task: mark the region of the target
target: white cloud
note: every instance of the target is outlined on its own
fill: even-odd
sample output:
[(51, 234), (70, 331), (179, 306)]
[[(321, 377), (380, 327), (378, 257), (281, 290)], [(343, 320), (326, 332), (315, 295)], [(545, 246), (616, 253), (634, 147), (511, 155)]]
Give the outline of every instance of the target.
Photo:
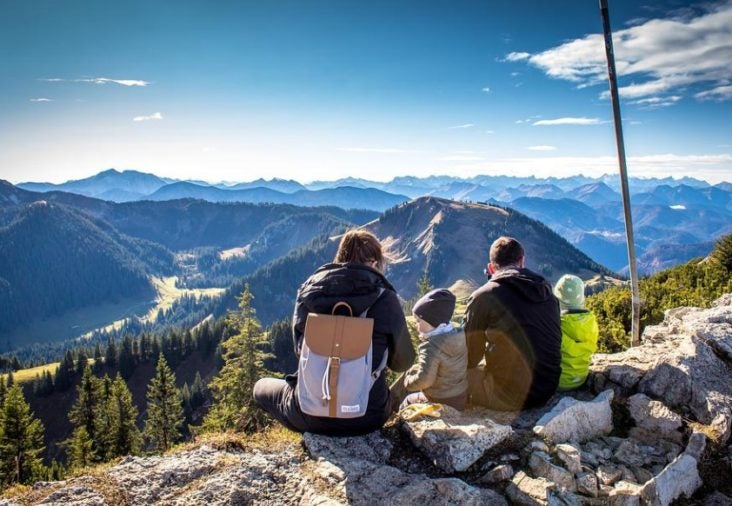
[(90, 78), (70, 79), (72, 80), (57, 78), (43, 78), (38, 80), (48, 82), (78, 82), (82, 83), (105, 84), (111, 83), (129, 87), (145, 87), (152, 83), (148, 81), (129, 79), (113, 79), (102, 77), (93, 77), (95, 78)]
[(128, 87), (143, 87), (148, 86), (150, 82), (142, 80), (118, 79), (112, 79), (101, 77), (85, 79), (78, 79), (74, 82), (87, 82), (97, 84), (105, 84), (112, 83)]
[(632, 104), (637, 105), (648, 108), (654, 108), (667, 107), (673, 105), (683, 98), (679, 95), (671, 95), (673, 96), (651, 97), (636, 100), (631, 102)]
[[(690, 15), (688, 10), (683, 17), (648, 20), (635, 26), (616, 31), (613, 35), (617, 71), (621, 81), (620, 94), (626, 98), (642, 98), (661, 95), (672, 90), (677, 93), (687, 91), (694, 92), (697, 99), (731, 100), (732, 91), (727, 90), (732, 74), (732, 2), (728, 1), (702, 14)], [(506, 61), (526, 61), (544, 71), (548, 76), (573, 82), (582, 87), (608, 82), (603, 37), (599, 34), (591, 34), (536, 54), (508, 53)], [(621, 84), (631, 78), (631, 84)], [(600, 96), (607, 97), (607, 91)]]
[(493, 130), (485, 130), (484, 133), (489, 134), (495, 134), (495, 131)]
[(487, 87), (484, 87), (480, 90), (486, 93), (491, 93), (491, 88), (486, 86)]
[(686, 210), (686, 206), (681, 204), (677, 204), (675, 205), (668, 206), (672, 209), (675, 210)]
[(464, 129), (471, 128), (475, 126), (475, 124), (471, 123), (467, 123), (465, 124), (457, 125), (449, 127), (449, 129)]
[(50, 102), (54, 100), (47, 98), (40, 97), (42, 98), (32, 98), (31, 97), (30, 102), (38, 103), (43, 102)]
[(531, 56), (531, 54), (526, 52), (510, 52), (512, 53), (507, 54), (505, 58), (505, 61), (514, 62), (528, 60)]
[(440, 160), (447, 161), (459, 161), (463, 162), (476, 161), (481, 161), (485, 159), (485, 158), (479, 156), (463, 155), (455, 154), (457, 155), (452, 155), (444, 157)]
[(695, 98), (702, 100), (727, 100), (732, 99), (732, 85), (726, 85), (722, 86), (719, 86), (710, 90), (705, 91), (695, 94)]
[(545, 126), (568, 125), (597, 125), (602, 123), (601, 119), (596, 118), (578, 117), (564, 117), (555, 119), (541, 120), (536, 121), (531, 125), (536, 126)]
[(338, 148), (337, 151), (349, 152), (362, 153), (382, 153), (386, 154), (395, 153), (402, 153), (407, 152), (401, 149), (395, 148), (382, 148), (360, 147), (349, 147), (345, 148)]
[(526, 149), (533, 151), (554, 151), (558, 149), (554, 146), (548, 145), (536, 145), (532, 146), (528, 146)]
[(161, 112), (156, 112), (150, 115), (137, 116), (133, 118), (133, 121), (137, 122), (155, 120), (163, 120), (163, 116)]

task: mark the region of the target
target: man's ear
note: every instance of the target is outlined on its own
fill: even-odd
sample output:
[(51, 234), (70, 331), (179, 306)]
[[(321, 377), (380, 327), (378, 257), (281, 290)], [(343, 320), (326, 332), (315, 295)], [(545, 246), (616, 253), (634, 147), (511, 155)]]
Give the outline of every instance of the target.
[(491, 275), (495, 274), (496, 270), (496, 269), (492, 262), (489, 262), (488, 267), (488, 269)]
[(522, 256), (519, 261), (519, 268), (525, 268), (525, 256)]

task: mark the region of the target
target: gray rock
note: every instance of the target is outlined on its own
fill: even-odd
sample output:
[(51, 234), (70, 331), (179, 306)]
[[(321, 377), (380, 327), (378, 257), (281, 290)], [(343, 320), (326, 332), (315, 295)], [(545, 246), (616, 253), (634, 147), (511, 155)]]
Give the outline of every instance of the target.
[(340, 460), (349, 459), (364, 460), (375, 463), (385, 463), (391, 454), (393, 445), (378, 430), (363, 436), (349, 437), (332, 437), (309, 433), (303, 434), (303, 443), (313, 459), (321, 458), (327, 460)]
[(557, 485), (550, 481), (544, 478), (532, 478), (522, 471), (519, 471), (512, 479), (506, 490), (506, 494), (513, 504), (528, 506), (545, 505), (548, 501), (549, 492), (556, 489)]
[(622, 478), (622, 471), (618, 467), (614, 466), (600, 466), (596, 472), (598, 478), (601, 484), (609, 486), (612, 486)]
[(561, 467), (556, 465), (551, 462), (551, 458), (547, 453), (537, 451), (533, 453), (529, 459), (528, 465), (535, 476), (545, 478), (563, 488), (573, 491), (576, 489), (573, 474)]
[(635, 481), (639, 484), (643, 485), (654, 477), (654, 474), (648, 470), (642, 467), (638, 466), (634, 466), (631, 470), (632, 470), (635, 477)]
[(636, 442), (632, 439), (627, 439), (620, 444), (620, 445), (613, 456), (614, 461), (620, 464), (631, 466), (641, 466), (645, 464), (647, 460), (646, 454)]
[(682, 454), (652, 479), (643, 486), (641, 494), (643, 501), (654, 506), (659, 505), (666, 506), (676, 499), (682, 496), (690, 497), (702, 484), (697, 468), (697, 461), (689, 455)]
[(615, 506), (636, 506), (640, 505), (640, 495), (642, 487), (637, 484), (624, 481), (619, 481), (609, 494), (609, 504)]
[(480, 478), (478, 480), (479, 483), (494, 484), (509, 480), (514, 476), (514, 470), (512, 466), (507, 464), (503, 464), (495, 467), (489, 471)]
[(686, 447), (684, 451), (685, 454), (689, 455), (698, 461), (700, 460), (703, 453), (706, 447), (706, 437), (703, 433), (699, 432), (693, 432), (690, 436)]
[(589, 402), (582, 402), (570, 397), (563, 397), (556, 406), (539, 420), (533, 430), (535, 434), (551, 439), (555, 443), (561, 443), (571, 441), (581, 442), (600, 435), (606, 435), (613, 429), (611, 403), (614, 393), (608, 389)]
[(542, 452), (549, 453), (549, 448), (545, 442), (538, 440), (534, 440), (527, 445), (526, 451), (529, 453), (536, 451), (540, 451)]
[(704, 498), (702, 502), (703, 506), (732, 506), (732, 498), (725, 495), (720, 492), (716, 491)]
[(597, 458), (592, 452), (588, 452), (582, 451), (580, 455), (581, 455), (581, 461), (586, 464), (592, 467), (596, 467), (600, 464)]
[(623, 465), (620, 465), (619, 468), (621, 472), (621, 481), (629, 482), (630, 483), (637, 484), (637, 481), (635, 475), (632, 470), (627, 467)]
[(409, 435), (414, 445), (418, 448), (439, 467), (446, 472), (464, 471), (482, 456), (485, 451), (502, 442), (512, 434), (511, 426), (496, 423), (489, 419), (479, 418), (467, 412), (462, 413), (448, 406), (443, 406), (440, 418), (428, 418), (405, 421), (402, 426)]
[(576, 482), (577, 492), (592, 497), (598, 497), (598, 485), (597, 476), (592, 472), (584, 472), (577, 475)]
[(550, 490), (548, 494), (547, 501), (547, 506), (583, 506), (584, 500), (572, 492), (565, 489), (559, 489), (557, 490)]
[(682, 421), (681, 416), (671, 410), (662, 403), (651, 399), (646, 395), (639, 393), (628, 398), (628, 407), (630, 414), (637, 426), (657, 435), (659, 437), (663, 437), (673, 439), (678, 439), (679, 434), (678, 432), (682, 425)]
[(580, 450), (575, 446), (565, 443), (561, 443), (555, 446), (557, 457), (572, 474), (580, 473), (582, 470)]

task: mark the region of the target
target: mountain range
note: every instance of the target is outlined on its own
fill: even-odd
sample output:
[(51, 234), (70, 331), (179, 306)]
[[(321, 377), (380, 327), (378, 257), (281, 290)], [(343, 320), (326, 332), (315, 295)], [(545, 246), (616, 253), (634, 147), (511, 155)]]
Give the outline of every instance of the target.
[[(378, 236), (390, 255), (386, 275), (402, 297), (408, 299), (417, 294), (417, 281), (425, 272), (433, 286), (448, 287), (458, 282), (475, 289), (487, 280), (483, 272), (488, 260), (488, 251), (493, 240), (502, 235), (516, 236), (525, 247), (528, 266), (555, 282), (563, 273), (574, 273), (586, 279), (599, 275), (613, 275), (611, 271), (595, 262), (543, 224), (514, 210), (493, 205), (459, 202), (432, 197), (421, 197), (391, 209), (363, 227)], [(223, 296), (215, 302), (211, 311), (218, 316), (235, 306), (237, 297), (247, 283), (256, 297), (253, 303), (259, 318), (266, 324), (290, 315), (296, 289), (319, 266), (332, 260), (337, 248), (339, 237), (320, 236), (307, 245), (265, 266), (231, 286)]]
[[(514, 208), (544, 223), (595, 260), (615, 271), (626, 272), (628, 259), (625, 244), (625, 227), (617, 176), (549, 178), (490, 176), (463, 178), (448, 176), (398, 177), (384, 183), (355, 178), (348, 178), (304, 184), (291, 180), (276, 179), (245, 182), (211, 184), (199, 181), (176, 181), (134, 171), (118, 171), (111, 169), (89, 178), (56, 185), (44, 183), (21, 183), (18, 187), (43, 191), (63, 190), (100, 198), (123, 201), (146, 199), (156, 201), (191, 198), (214, 202), (257, 202), (290, 203), (303, 206), (331, 205), (346, 208), (362, 208), (382, 212), (411, 198), (431, 196), (460, 201), (493, 203)], [(690, 177), (677, 178), (629, 178), (639, 272), (649, 273), (687, 260), (699, 252), (708, 250), (713, 241), (732, 229), (732, 183), (710, 184)]]
[[(2, 181), (0, 185), (0, 237), (4, 238), (0, 272), (6, 298), (15, 297), (12, 307), (23, 308), (27, 317), (15, 320), (6, 314), (3, 323), (6, 331), (44, 317), (138, 293), (113, 276), (119, 274), (140, 290), (138, 295), (150, 300), (150, 277), (177, 276), (177, 285), (184, 288), (231, 287), (209, 312), (222, 315), (242, 289), (242, 280), (249, 282), (256, 297), (255, 306), (266, 324), (290, 314), (295, 290), (316, 267), (333, 259), (339, 235), (350, 226), (363, 225), (381, 238), (393, 258), (387, 274), (405, 299), (414, 295), (418, 278), (427, 271), (433, 284), (448, 286), (459, 280), (474, 287), (482, 283), (487, 251), (493, 239), (503, 234), (513, 235), (525, 242), (530, 266), (554, 280), (565, 272), (575, 272), (587, 278), (612, 272), (589, 258), (547, 227), (517, 211), (495, 205), (468, 203), (426, 196), (394, 207), (381, 214), (372, 211), (346, 210), (335, 207), (300, 207), (284, 204), (213, 203), (200, 200), (142, 201), (115, 203), (58, 191), (43, 193), (31, 192)], [(63, 293), (67, 305), (48, 311), (41, 302)], [(70, 290), (89, 291), (90, 296), (68, 295)], [(40, 211), (44, 211), (42, 221), (28, 221)], [(33, 293), (18, 288), (26, 285), (36, 287)], [(104, 269), (83, 271), (86, 264)], [(13, 238), (20, 235), (33, 240), (20, 241)], [(30, 261), (33, 269), (19, 267)], [(45, 276), (44, 272), (61, 273), (57, 276)], [(92, 280), (99, 285), (89, 290)]]

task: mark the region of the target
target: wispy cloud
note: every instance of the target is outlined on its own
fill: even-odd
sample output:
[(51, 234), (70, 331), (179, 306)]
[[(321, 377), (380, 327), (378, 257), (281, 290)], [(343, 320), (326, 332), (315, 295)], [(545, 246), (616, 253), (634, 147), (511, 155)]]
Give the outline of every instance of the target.
[(656, 108), (667, 107), (673, 105), (683, 98), (679, 95), (671, 95), (673, 96), (655, 97), (650, 97), (636, 100), (631, 102), (632, 104), (648, 108)]
[(495, 131), (493, 130), (485, 130), (484, 133), (489, 134), (495, 134)]
[(68, 82), (87, 83), (100, 84), (102, 85), (111, 83), (127, 87), (145, 87), (152, 83), (148, 81), (131, 79), (114, 79), (103, 77), (96, 77), (92, 78), (69, 79), (55, 78), (43, 78), (38, 80), (48, 82)]
[(489, 94), (492, 91), (490, 87), (486, 86), (487, 87), (484, 87), (480, 90), (483, 91), (485, 93)]
[[(620, 86), (620, 92), (623, 97), (633, 99), (656, 97), (672, 92), (692, 92), (697, 99), (731, 100), (732, 92), (727, 89), (732, 78), (732, 33), (729, 28), (732, 24), (732, 2), (727, 1), (711, 8), (702, 14), (693, 14), (689, 9), (672, 18), (646, 20), (636, 25), (615, 32), (613, 36), (617, 70), (621, 79), (633, 79), (632, 83)], [(603, 37), (599, 34), (591, 34), (535, 54), (520, 52), (509, 53), (503, 61), (515, 62), (524, 61), (544, 71), (548, 76), (576, 83), (580, 88), (608, 82)]]
[(405, 153), (406, 151), (401, 149), (395, 148), (385, 148), (363, 147), (347, 147), (343, 148), (337, 148), (337, 151), (349, 152), (360, 153), (382, 153), (386, 154), (393, 153)]
[(54, 101), (52, 99), (40, 97), (41, 98), (32, 98), (31, 97), (30, 102), (38, 103), (45, 102), (50, 102)]
[(485, 159), (485, 158), (479, 156), (463, 154), (453, 154), (455, 155), (450, 155), (442, 158), (441, 160), (446, 161), (457, 161), (462, 162), (477, 161), (481, 161)]
[(535, 126), (546, 126), (569, 125), (580, 125), (584, 126), (589, 125), (597, 125), (603, 123), (599, 118), (576, 117), (563, 117), (561, 118), (542, 120), (535, 121), (532, 125)]
[(464, 129), (471, 128), (475, 126), (475, 124), (471, 123), (468, 123), (464, 124), (452, 126), (450, 126), (449, 129)]
[(503, 61), (513, 62), (522, 61), (528, 60), (532, 55), (526, 52), (512, 52), (507, 54)]
[(695, 94), (695, 98), (702, 100), (717, 100), (719, 101), (732, 99), (732, 85), (725, 85), (723, 86), (719, 86), (710, 90), (705, 91)]
[(558, 149), (554, 146), (548, 145), (536, 145), (532, 146), (528, 146), (526, 149), (533, 151), (554, 151)]
[(156, 120), (163, 120), (163, 116), (161, 112), (156, 112), (150, 115), (137, 116), (133, 118), (133, 121), (138, 122)]

